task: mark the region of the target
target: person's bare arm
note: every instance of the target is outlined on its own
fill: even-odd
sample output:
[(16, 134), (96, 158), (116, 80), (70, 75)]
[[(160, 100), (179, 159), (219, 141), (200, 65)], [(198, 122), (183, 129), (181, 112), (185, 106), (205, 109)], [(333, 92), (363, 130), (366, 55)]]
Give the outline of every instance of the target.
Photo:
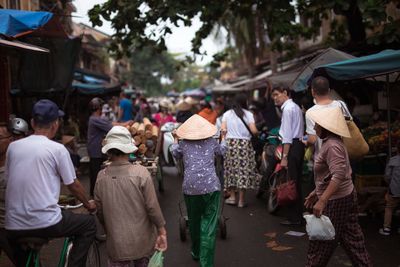
[(307, 134), (308, 138), (306, 142), (306, 145), (309, 146), (314, 145), (317, 141), (318, 137), (316, 135), (308, 134), (308, 136)]
[(255, 123), (250, 123), (249, 126), (250, 130), (253, 135), (257, 135), (258, 134), (258, 130)]
[(81, 183), (76, 179), (73, 180), (75, 181), (71, 184), (67, 185), (67, 186), (69, 190), (78, 200), (82, 202), (84, 207), (89, 211), (91, 211), (91, 212), (96, 210), (96, 206), (94, 202), (90, 201), (90, 203), (88, 199), (86, 196), (85, 190)]
[(283, 144), (283, 150), (281, 162), (281, 166), (285, 168), (289, 167), (288, 166), (288, 155), (290, 150), (291, 144), (287, 143)]

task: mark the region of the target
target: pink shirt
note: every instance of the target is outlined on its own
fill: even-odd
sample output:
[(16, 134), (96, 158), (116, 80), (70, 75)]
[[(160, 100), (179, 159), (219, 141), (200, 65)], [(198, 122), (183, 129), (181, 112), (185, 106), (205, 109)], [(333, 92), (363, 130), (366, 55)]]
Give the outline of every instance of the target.
[(156, 126), (160, 127), (166, 123), (169, 122), (175, 122), (175, 120), (171, 114), (168, 114), (164, 116), (163, 117), (162, 113), (156, 113), (154, 116), (154, 118)]
[(316, 192), (319, 198), (323, 194), (331, 180), (337, 183), (339, 186), (338, 190), (331, 196), (330, 200), (344, 197), (350, 194), (354, 189), (353, 183), (351, 177), (352, 172), (347, 151), (341, 138), (336, 136), (329, 136), (323, 140), (321, 148), (314, 162), (314, 172), (315, 176)]

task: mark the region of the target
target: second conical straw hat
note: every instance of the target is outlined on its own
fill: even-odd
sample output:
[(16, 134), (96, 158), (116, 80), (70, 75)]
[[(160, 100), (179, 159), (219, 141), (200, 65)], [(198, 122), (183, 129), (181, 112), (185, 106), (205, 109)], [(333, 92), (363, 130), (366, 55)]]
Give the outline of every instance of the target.
[(312, 110), (307, 112), (307, 116), (322, 127), (330, 131), (331, 132), (343, 137), (352, 138), (350, 133), (342, 111), (339, 107), (334, 107), (332, 108), (324, 108)]
[(209, 121), (200, 116), (196, 114), (192, 116), (181, 125), (177, 130), (177, 134), (179, 138), (190, 140), (198, 140), (205, 139), (211, 137), (215, 135), (217, 131), (217, 127), (209, 122)]

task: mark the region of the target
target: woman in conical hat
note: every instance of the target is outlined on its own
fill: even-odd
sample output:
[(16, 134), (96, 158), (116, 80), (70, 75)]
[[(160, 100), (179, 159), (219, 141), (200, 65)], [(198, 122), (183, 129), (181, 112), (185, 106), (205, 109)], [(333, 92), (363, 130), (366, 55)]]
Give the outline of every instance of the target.
[(313, 213), (317, 218), (324, 214), (332, 221), (336, 234), (335, 240), (324, 241), (310, 240), (306, 266), (326, 266), (332, 254), (339, 242), (346, 251), (350, 258), (354, 266), (372, 266), (369, 256), (366, 250), (363, 233), (358, 222), (358, 218), (356, 194), (351, 177), (351, 169), (348, 154), (343, 142), (342, 138), (350, 138), (351, 136), (341, 109), (337, 107), (309, 111), (309, 116), (315, 123), (315, 130), (318, 137), (322, 139), (322, 145), (320, 150), (314, 160), (314, 176), (316, 188), (305, 200), (305, 207), (313, 209)]
[[(199, 115), (195, 114), (183, 123), (174, 134), (175, 138), (175, 143), (172, 147), (172, 152), (175, 158), (183, 158), (184, 170), (183, 192), (189, 219), (189, 227), (192, 243), (191, 253), (194, 260), (200, 260), (200, 266), (213, 266), (214, 258), (216, 230), (217, 229), (221, 186), (220, 181), (216, 173), (214, 165), (214, 159), (216, 155), (224, 155), (226, 148), (224, 138), (224, 134), (221, 134), (222, 140), (220, 145), (213, 137), (217, 131), (217, 127)], [(178, 137), (182, 140), (178, 142)]]

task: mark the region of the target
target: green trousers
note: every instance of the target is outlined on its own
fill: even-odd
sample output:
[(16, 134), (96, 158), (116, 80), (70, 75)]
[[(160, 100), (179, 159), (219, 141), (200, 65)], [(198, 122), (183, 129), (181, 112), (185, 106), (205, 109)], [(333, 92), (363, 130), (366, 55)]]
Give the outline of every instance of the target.
[(214, 260), (216, 237), (216, 232), (218, 223), (220, 204), (220, 192), (219, 191), (201, 195), (184, 195), (189, 221), (189, 228), (192, 245), (192, 257), (196, 260), (200, 260), (200, 267), (210, 267), (214, 266)]

